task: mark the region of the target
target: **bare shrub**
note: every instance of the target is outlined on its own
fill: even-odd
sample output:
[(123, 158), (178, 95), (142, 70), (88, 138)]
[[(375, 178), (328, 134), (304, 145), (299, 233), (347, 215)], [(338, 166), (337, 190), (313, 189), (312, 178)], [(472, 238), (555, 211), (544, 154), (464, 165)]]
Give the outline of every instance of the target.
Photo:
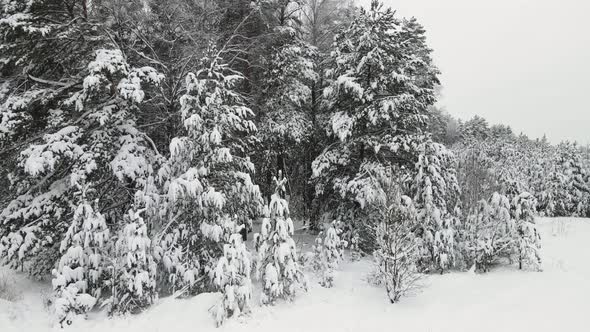
[(394, 183), (388, 182), (383, 185), (383, 199), (380, 204), (376, 206), (380, 217), (380, 221), (377, 226), (376, 237), (378, 248), (374, 253), (375, 262), (377, 271), (374, 276), (381, 280), (381, 284), (384, 284), (391, 303), (396, 303), (402, 297), (418, 289), (421, 276), (417, 271), (416, 264), (418, 252), (417, 243), (412, 228), (416, 223), (417, 215), (410, 198), (401, 194), (399, 189)]
[(4, 273), (0, 272), (0, 299), (7, 300), (5, 301), (15, 302), (21, 299), (22, 295), (15, 286), (15, 280), (11, 277)]

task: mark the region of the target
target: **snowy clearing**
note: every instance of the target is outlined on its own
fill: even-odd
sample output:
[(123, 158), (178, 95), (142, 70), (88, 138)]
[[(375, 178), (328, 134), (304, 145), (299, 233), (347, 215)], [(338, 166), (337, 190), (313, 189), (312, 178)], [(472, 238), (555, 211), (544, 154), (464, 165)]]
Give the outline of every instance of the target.
[[(186, 300), (163, 299), (146, 314), (124, 318), (106, 319), (104, 313), (92, 313), (88, 321), (76, 323), (74, 331), (195, 331), (389, 331), (393, 330), (410, 331), (587, 331), (588, 298), (590, 298), (590, 266), (590, 246), (587, 241), (590, 234), (590, 219), (555, 218), (539, 220), (543, 236), (544, 272), (524, 272), (512, 267), (500, 267), (487, 274), (452, 273), (427, 277), (421, 292), (412, 297), (403, 298), (399, 304), (390, 305), (384, 289), (369, 284), (366, 280), (371, 267), (370, 259), (343, 263), (336, 278), (334, 288), (325, 289), (311, 279), (309, 292), (297, 297), (294, 303), (280, 303), (272, 308), (255, 306), (250, 317), (230, 320), (218, 330), (208, 310), (218, 299), (219, 294), (205, 294)], [(50, 323), (51, 319), (43, 304), (43, 294), (49, 294), (49, 287), (28, 280), (3, 268), (0, 275), (4, 278), (11, 278), (20, 296), (16, 303), (0, 300), (0, 327), (1, 332), (24, 331), (51, 331)]]

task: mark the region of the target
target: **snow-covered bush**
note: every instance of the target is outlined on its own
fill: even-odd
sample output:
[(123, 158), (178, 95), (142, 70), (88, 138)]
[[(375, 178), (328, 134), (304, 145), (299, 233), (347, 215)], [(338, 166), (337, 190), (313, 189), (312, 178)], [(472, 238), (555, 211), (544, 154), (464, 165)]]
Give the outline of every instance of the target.
[(215, 319), (218, 327), (229, 317), (249, 313), (252, 294), (251, 269), (252, 265), (251, 256), (245, 245), (239, 230), (246, 225), (235, 226), (228, 242), (224, 244), (224, 254), (218, 261), (214, 272), (214, 282), (223, 295), (222, 299), (215, 309)]
[(320, 284), (325, 287), (332, 287), (335, 276), (335, 271), (339, 263), (343, 260), (344, 249), (347, 245), (346, 241), (341, 239), (341, 226), (339, 221), (334, 221), (328, 225), (324, 225), (324, 229), (317, 235), (313, 249), (314, 253), (313, 262), (313, 269), (320, 274)]
[(286, 179), (279, 170), (279, 178), (274, 177), (275, 189), (263, 220), (260, 233), (253, 235), (257, 252), (256, 267), (257, 278), (262, 281), (263, 291), (261, 302), (265, 304), (274, 304), (276, 299), (281, 298), (292, 300), (295, 296), (298, 288), (306, 288), (306, 279), (299, 265), (296, 246), (292, 236), (294, 232), (293, 223), (289, 215), (288, 203), (284, 197)]
[(541, 238), (535, 222), (536, 208), (536, 199), (530, 193), (524, 192), (513, 198), (512, 209), (512, 214), (515, 221), (515, 227), (516, 229), (514, 242), (516, 247), (513, 250), (521, 270), (524, 266), (529, 266), (536, 269), (541, 269)]
[(10, 277), (6, 274), (0, 271), (0, 300), (4, 300), (14, 302), (20, 299), (22, 295), (16, 287), (14, 278)]
[(148, 236), (146, 224), (141, 216), (142, 210), (135, 211), (130, 209), (125, 217), (126, 222), (119, 236), (119, 238), (116, 244), (116, 255), (114, 263), (111, 267), (113, 272), (112, 279), (110, 310), (113, 313), (136, 313), (154, 303), (157, 297), (156, 288), (156, 265), (152, 256), (152, 250), (151, 241)]
[[(77, 321), (85, 318), (87, 312), (91, 310), (96, 304), (97, 302), (96, 298), (84, 292), (84, 288), (80, 288), (74, 283), (63, 286), (54, 284), (54, 287), (59, 297), (53, 301), (55, 313), (55, 318), (62, 328)], [(67, 280), (74, 280), (78, 277), (70, 274), (65, 274), (64, 278)]]
[(378, 207), (381, 220), (376, 229), (378, 248), (374, 253), (375, 264), (377, 271), (376, 277), (384, 284), (391, 303), (397, 303), (399, 299), (419, 286), (418, 282), (420, 278), (416, 264), (418, 260), (418, 243), (412, 230), (417, 221), (417, 215), (411, 199), (400, 194), (399, 189), (392, 185), (384, 186), (386, 200)]
[(478, 203), (478, 208), (476, 212), (468, 216), (467, 225), (469, 227), (467, 239), (468, 255), (469, 259), (468, 264), (475, 264), (476, 269), (485, 272), (489, 271), (492, 264), (496, 263), (499, 258), (503, 257), (510, 258), (511, 252), (514, 246), (514, 237), (516, 233), (515, 224), (510, 215), (510, 203), (507, 197), (498, 193), (494, 193), (488, 202), (483, 200)]

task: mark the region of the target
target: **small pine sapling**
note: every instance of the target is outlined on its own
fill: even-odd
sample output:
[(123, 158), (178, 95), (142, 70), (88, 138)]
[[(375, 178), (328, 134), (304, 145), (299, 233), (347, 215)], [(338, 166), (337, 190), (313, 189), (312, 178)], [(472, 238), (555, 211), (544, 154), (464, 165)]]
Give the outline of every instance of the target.
[(454, 155), (442, 145), (431, 141), (427, 141), (419, 146), (420, 153), (415, 167), (416, 175), (412, 184), (414, 195), (414, 199), (421, 231), (420, 242), (420, 259), (418, 263), (420, 270), (426, 272), (438, 271), (442, 273), (455, 265), (455, 233), (452, 210), (449, 205), (458, 193), (458, 186), (454, 170), (451, 166), (454, 162)]
[(113, 275), (114, 281), (112, 286), (111, 313), (136, 313), (150, 306), (157, 299), (156, 284), (156, 264), (151, 253), (151, 241), (147, 234), (147, 227), (143, 219), (140, 214), (143, 210), (135, 211), (130, 209), (128, 213), (125, 217), (126, 223), (116, 244), (118, 257), (115, 262)]
[(513, 239), (513, 235), (516, 231), (514, 220), (510, 217), (510, 208), (511, 208), (509, 199), (504, 195), (498, 193), (494, 193), (489, 202), (489, 218), (492, 225), (493, 233), (493, 245), (494, 255), (500, 257), (505, 257), (509, 256), (510, 248)]
[(455, 231), (452, 224), (452, 219), (450, 215), (441, 219), (440, 229), (435, 232), (434, 240), (434, 244), (436, 263), (440, 270), (441, 275), (445, 271), (447, 271), (455, 265)]
[(296, 294), (296, 288), (301, 287), (306, 288), (306, 281), (298, 262), (296, 246), (292, 236), (294, 232), (293, 222), (289, 216), (289, 210), (288, 203), (284, 198), (286, 179), (279, 170), (279, 178), (274, 177), (275, 187), (275, 192), (272, 196), (268, 209), (264, 209), (269, 213), (263, 219), (260, 233), (255, 234), (254, 238), (258, 255), (256, 265), (256, 273), (258, 278), (262, 280), (263, 286), (263, 293), (261, 299), (262, 304), (273, 304), (277, 298), (293, 299)]
[(342, 231), (339, 221), (334, 221), (326, 226), (324, 230), (319, 233), (315, 241), (314, 252), (314, 270), (320, 274), (320, 285), (329, 288), (333, 286), (335, 271), (339, 263), (343, 260), (344, 249), (347, 245), (346, 241), (340, 238)]
[(97, 207), (89, 204), (86, 197), (88, 186), (81, 191), (82, 202), (75, 210), (72, 221), (61, 243), (60, 250), (63, 253), (57, 268), (52, 271), (54, 277), (52, 281), (55, 299), (55, 312), (58, 322), (63, 326), (64, 322), (69, 325), (78, 317), (83, 316), (95, 305), (101, 293), (104, 279), (104, 252), (109, 236), (109, 231), (103, 215), (97, 211)]
[(526, 191), (513, 198), (513, 215), (516, 224), (515, 243), (515, 247), (513, 251), (517, 256), (519, 264), (519, 269), (521, 269), (526, 265), (541, 270), (541, 256), (540, 252), (541, 242), (540, 234), (536, 226), (535, 220), (536, 208), (536, 198)]
[(233, 232), (229, 237), (229, 241), (224, 244), (223, 255), (218, 261), (214, 273), (214, 285), (219, 288), (223, 295), (221, 302), (217, 305), (214, 313), (217, 326), (221, 326), (226, 319), (233, 316), (238, 316), (243, 313), (246, 314), (250, 312), (251, 308), (250, 303), (252, 295), (251, 268), (251, 255), (242, 239), (241, 230), (247, 226), (244, 225), (236, 226), (234, 222)]
[(466, 240), (469, 253), (469, 264), (474, 265), (475, 269), (485, 272), (487, 272), (492, 262), (494, 256), (492, 243), (493, 239), (493, 231), (490, 220), (490, 208), (485, 200), (481, 200), (478, 202), (476, 212), (467, 217), (468, 235)]

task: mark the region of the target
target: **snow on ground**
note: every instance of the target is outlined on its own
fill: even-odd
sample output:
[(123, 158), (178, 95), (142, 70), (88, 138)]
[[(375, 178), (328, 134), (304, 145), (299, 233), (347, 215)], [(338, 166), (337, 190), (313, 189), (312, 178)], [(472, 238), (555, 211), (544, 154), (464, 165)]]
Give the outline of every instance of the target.
[[(309, 292), (301, 294), (294, 303), (280, 303), (273, 307), (255, 307), (251, 316), (245, 319), (232, 319), (219, 329), (215, 329), (213, 320), (207, 311), (218, 299), (218, 294), (205, 294), (186, 300), (163, 299), (144, 314), (126, 318), (104, 319), (104, 314), (92, 314), (90, 319), (75, 326), (74, 331), (102, 332), (121, 331), (131, 332), (200, 331), (323, 331), (353, 332), (376, 331), (420, 331), (427, 332), (450, 331), (467, 331), (471, 332), (496, 331), (588, 331), (587, 315), (590, 308), (590, 220), (586, 219), (540, 219), (540, 226), (543, 236), (544, 272), (519, 271), (513, 267), (501, 267), (487, 274), (457, 273), (431, 276), (424, 280), (424, 286), (418, 295), (405, 298), (398, 304), (390, 304), (383, 289), (369, 284), (365, 279), (371, 268), (370, 260), (343, 263), (332, 289), (324, 289), (311, 280)], [(0, 331), (50, 331), (50, 319), (44, 309), (39, 293), (48, 291), (45, 286), (18, 277), (16, 288), (22, 289), (22, 299), (15, 304), (0, 300)], [(309, 245), (310, 239), (302, 236), (302, 244)]]
[(6, 301), (0, 293), (0, 331), (5, 332), (20, 331), (18, 332), (39, 331), (47, 331), (49, 322), (51, 318), (44, 304), (44, 299), (51, 295), (51, 288), (48, 284), (43, 284), (29, 280), (21, 274), (17, 274), (4, 267), (0, 267), (0, 278), (10, 289), (11, 294), (18, 299), (14, 302)]

